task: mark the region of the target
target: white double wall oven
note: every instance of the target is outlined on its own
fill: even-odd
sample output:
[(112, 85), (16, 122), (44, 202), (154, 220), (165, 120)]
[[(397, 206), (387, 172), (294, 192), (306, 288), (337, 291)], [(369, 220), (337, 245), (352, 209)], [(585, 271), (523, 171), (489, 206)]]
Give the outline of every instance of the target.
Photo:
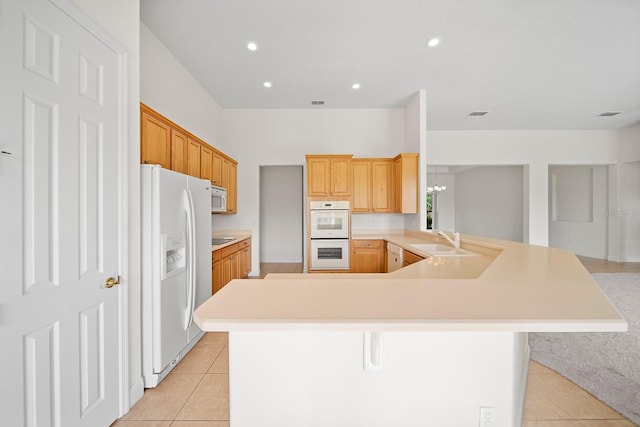
[(310, 208), (310, 266), (310, 270), (348, 270), (350, 266), (349, 258), (350, 248), (350, 218), (349, 201), (310, 201)]

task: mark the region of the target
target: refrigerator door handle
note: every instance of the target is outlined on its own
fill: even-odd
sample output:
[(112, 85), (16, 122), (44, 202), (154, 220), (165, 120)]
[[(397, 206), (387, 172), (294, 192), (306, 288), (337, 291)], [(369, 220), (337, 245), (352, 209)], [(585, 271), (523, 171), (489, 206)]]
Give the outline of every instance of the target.
[(190, 190), (184, 190), (185, 194), (184, 201), (185, 205), (187, 228), (187, 248), (188, 252), (187, 265), (187, 305), (185, 311), (185, 331), (190, 327), (193, 320), (193, 314), (195, 302), (195, 281), (196, 265), (195, 230), (195, 213), (192, 196)]

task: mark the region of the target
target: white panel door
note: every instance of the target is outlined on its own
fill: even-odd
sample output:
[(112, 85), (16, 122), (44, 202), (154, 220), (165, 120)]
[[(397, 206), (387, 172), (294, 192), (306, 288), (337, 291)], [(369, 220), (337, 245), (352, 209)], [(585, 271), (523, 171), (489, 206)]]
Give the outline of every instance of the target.
[(0, 423), (9, 426), (108, 427), (118, 415), (120, 366), (119, 305), (122, 287), (102, 288), (106, 278), (119, 276), (119, 172), (119, 56), (48, 0), (0, 0), (0, 152), (0, 236), (1, 269), (0, 304), (0, 339), (3, 347), (0, 368)]

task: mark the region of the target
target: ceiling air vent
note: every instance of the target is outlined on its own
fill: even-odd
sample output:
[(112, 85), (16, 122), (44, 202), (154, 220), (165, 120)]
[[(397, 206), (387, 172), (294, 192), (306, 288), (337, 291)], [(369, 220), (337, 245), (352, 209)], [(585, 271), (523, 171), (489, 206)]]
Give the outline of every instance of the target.
[(469, 116), (483, 116), (489, 113), (487, 112), (489, 111), (474, 111), (470, 113)]
[(312, 100), (311, 103), (311, 105), (324, 105), (325, 101), (323, 100)]
[(609, 117), (617, 115), (621, 113), (622, 112), (608, 111), (609, 112), (604, 112), (598, 115), (601, 117)]

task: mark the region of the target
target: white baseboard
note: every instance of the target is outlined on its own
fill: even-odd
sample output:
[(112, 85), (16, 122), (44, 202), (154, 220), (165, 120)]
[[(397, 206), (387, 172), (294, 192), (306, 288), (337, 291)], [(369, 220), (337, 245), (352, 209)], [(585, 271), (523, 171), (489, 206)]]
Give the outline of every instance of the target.
[(129, 391), (130, 402), (129, 403), (130, 407), (132, 407), (143, 397), (144, 391), (144, 382), (141, 376), (130, 388)]

